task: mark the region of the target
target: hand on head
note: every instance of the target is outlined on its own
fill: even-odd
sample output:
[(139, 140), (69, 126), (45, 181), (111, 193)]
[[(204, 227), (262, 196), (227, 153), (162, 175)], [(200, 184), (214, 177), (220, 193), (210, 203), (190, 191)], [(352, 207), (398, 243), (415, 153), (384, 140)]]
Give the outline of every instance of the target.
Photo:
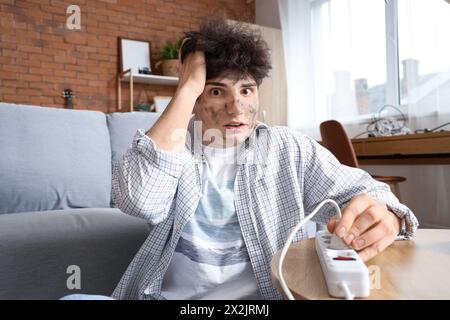
[(183, 64), (181, 61), (181, 55), (182, 49), (185, 44), (190, 38), (185, 38), (182, 43), (180, 49), (179, 57), (178, 57), (180, 65), (179, 78), (178, 90), (188, 90), (197, 96), (197, 97), (201, 95), (204, 89), (206, 80), (206, 66), (205, 55), (203, 51), (197, 50), (186, 55), (183, 60)]

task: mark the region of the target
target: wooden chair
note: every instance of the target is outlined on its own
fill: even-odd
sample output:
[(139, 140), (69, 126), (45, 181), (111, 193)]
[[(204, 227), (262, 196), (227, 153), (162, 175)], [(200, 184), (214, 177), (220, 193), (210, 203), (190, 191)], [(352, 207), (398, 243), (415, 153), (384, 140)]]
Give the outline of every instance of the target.
[[(357, 157), (352, 144), (343, 126), (338, 121), (330, 120), (320, 123), (320, 129), (322, 140), (322, 145), (334, 154), (335, 157), (343, 164), (352, 167), (359, 168)], [(381, 182), (387, 183), (393, 190), (398, 199), (400, 200), (400, 194), (399, 183), (405, 181), (406, 177), (396, 176), (371, 176), (375, 179)]]

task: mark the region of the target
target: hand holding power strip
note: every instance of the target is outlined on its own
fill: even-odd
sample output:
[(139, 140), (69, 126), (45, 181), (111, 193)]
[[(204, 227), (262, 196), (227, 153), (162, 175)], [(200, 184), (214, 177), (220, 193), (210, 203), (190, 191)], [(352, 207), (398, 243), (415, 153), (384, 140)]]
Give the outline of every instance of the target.
[[(367, 297), (370, 293), (370, 286), (368, 269), (355, 250), (348, 246), (336, 234), (331, 234), (327, 231), (318, 231), (315, 240), (316, 249), (325, 279), (327, 284), (328, 292), (335, 297), (344, 297), (351, 300), (355, 297)], [(329, 199), (320, 203), (314, 211), (300, 222), (293, 230), (289, 236), (285, 245), (281, 253), (278, 269), (280, 278), (280, 283), (287, 297), (291, 300), (295, 299), (286, 284), (284, 278), (282, 271), (282, 264), (288, 249), (295, 235), (301, 227), (315, 215), (325, 203), (331, 203), (335, 209), (340, 219), (341, 216), (340, 209), (336, 202)]]

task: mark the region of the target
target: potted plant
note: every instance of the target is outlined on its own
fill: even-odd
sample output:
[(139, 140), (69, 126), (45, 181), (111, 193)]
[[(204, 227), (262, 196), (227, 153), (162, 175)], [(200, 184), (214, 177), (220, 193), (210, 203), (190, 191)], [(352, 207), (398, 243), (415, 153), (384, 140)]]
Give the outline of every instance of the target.
[(155, 67), (158, 68), (162, 64), (162, 74), (166, 76), (174, 76), (174, 77), (178, 76), (179, 68), (178, 56), (181, 43), (181, 39), (174, 42), (168, 41), (166, 43), (160, 50), (157, 55), (157, 59), (160, 59), (160, 61), (156, 63)]

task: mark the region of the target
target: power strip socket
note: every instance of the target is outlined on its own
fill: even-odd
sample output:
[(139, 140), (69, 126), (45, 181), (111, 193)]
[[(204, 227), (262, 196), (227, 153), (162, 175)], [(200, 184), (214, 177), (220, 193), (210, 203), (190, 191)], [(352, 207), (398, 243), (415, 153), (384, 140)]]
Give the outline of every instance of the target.
[[(355, 250), (350, 247), (345, 245), (341, 239), (325, 230), (316, 232), (315, 243), (316, 249), (322, 269), (326, 282), (329, 294), (334, 297), (343, 298), (349, 298), (349, 292), (354, 297), (362, 298), (370, 296), (370, 286), (369, 273), (368, 269)], [(344, 285), (348, 288), (348, 292), (344, 289)]]

